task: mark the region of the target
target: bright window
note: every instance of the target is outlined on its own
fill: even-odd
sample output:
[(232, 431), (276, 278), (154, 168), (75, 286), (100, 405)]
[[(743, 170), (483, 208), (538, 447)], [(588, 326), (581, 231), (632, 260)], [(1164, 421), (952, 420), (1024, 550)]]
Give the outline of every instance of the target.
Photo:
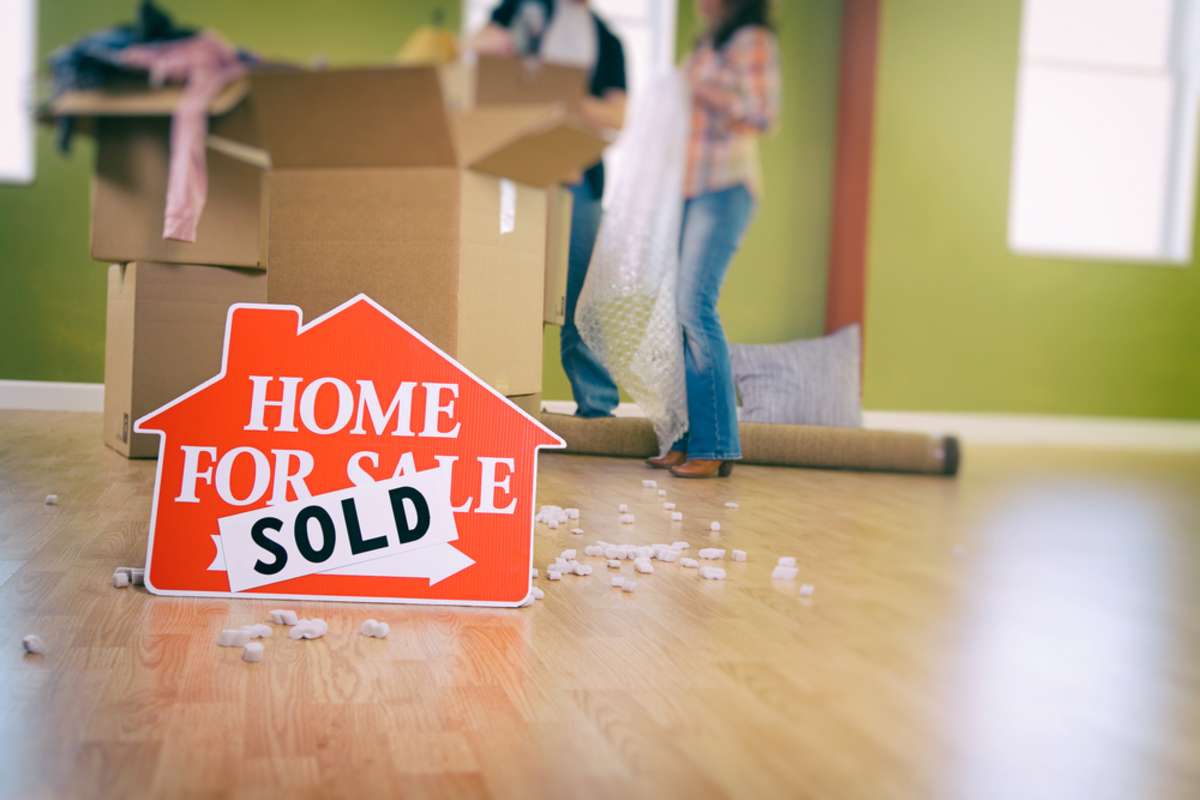
[(36, 29), (36, 11), (35, 0), (0, 0), (0, 79), (0, 182), (25, 183), (32, 181), (34, 174), (33, 88)]
[(1009, 213), (1009, 245), (1020, 253), (1184, 263), (1191, 260), (1195, 178), (1197, 92), (1196, 69), (1197, 22), (1193, 0), (1024, 0)]

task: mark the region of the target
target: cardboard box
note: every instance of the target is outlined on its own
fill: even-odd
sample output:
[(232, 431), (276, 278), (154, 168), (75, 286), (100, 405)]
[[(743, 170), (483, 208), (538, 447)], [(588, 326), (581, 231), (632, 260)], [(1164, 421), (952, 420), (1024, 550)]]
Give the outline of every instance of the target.
[(540, 391), (546, 244), (546, 189), (599, 158), (606, 141), (582, 125), (561, 105), (495, 106), (454, 111), (446, 102), (436, 67), (387, 68), (254, 73), (251, 78), (257, 129), (272, 164), (265, 185), (265, 254), (269, 302), (298, 304), (311, 319), (360, 292), (367, 293), (504, 394), (523, 395)]
[[(207, 154), (208, 196), (194, 243), (162, 239), (169, 159), (170, 115), (182, 97), (179, 88), (150, 89), (143, 85), (122, 89), (68, 92), (54, 100), (52, 114), (78, 117), (82, 132), (96, 136), (96, 159), (92, 185), (91, 256), (102, 262), (146, 261), (260, 267), (259, 249), (260, 169), (212, 149)], [(252, 114), (245, 98), (250, 86), (246, 80), (229, 85), (210, 105), (210, 132), (227, 140), (253, 141)]]
[(547, 192), (546, 248), (545, 265), (543, 322), (563, 326), (565, 319), (566, 289), (569, 261), (570, 231), (574, 197), (568, 189), (561, 187), (551, 187)]
[(538, 60), (480, 54), (474, 71), (473, 100), (476, 106), (545, 104), (549, 103), (564, 104), (570, 111), (576, 111), (588, 91), (588, 71), (575, 67), (546, 63)]
[(130, 458), (156, 457), (158, 450), (159, 436), (132, 433), (132, 422), (220, 372), (227, 307), (236, 302), (266, 302), (266, 276), (262, 271), (208, 266), (139, 262), (111, 265), (108, 272), (103, 432), (105, 444)]

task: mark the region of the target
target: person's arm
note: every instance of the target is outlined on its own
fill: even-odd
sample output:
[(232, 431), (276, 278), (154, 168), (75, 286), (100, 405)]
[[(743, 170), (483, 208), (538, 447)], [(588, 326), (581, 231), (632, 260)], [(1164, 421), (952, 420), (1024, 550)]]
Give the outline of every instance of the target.
[(474, 51), (488, 55), (513, 55), (515, 51), (515, 44), (509, 29), (522, 0), (502, 0), (493, 10), (486, 25), (472, 38), (471, 47)]
[(619, 130), (623, 127), (625, 115), (627, 97), (625, 91), (618, 89), (609, 89), (602, 98), (587, 96), (582, 99), (580, 111), (585, 121), (597, 128), (612, 130)]
[(515, 44), (509, 30), (494, 23), (490, 23), (473, 36), (471, 43), (471, 49), (478, 53), (487, 55), (510, 56), (515, 54)]
[(773, 35), (767, 30), (757, 28), (741, 31), (728, 43), (725, 58), (726, 67), (720, 75), (692, 84), (694, 101), (728, 118), (734, 126), (758, 132), (765, 132), (771, 129), (778, 116), (780, 101), (780, 82), (777, 47)]

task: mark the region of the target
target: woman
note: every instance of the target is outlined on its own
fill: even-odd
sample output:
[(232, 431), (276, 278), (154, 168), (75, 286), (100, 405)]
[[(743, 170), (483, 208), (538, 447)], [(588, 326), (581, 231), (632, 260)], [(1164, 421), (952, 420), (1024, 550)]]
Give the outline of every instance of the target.
[(728, 347), (717, 311), (718, 296), (726, 271), (752, 215), (761, 183), (756, 139), (772, 127), (779, 110), (778, 46), (769, 22), (769, 0), (696, 0), (707, 29), (684, 66), (692, 92), (692, 114), (685, 178), (677, 309), (683, 332), (689, 432), (664, 455), (647, 460), (651, 467), (670, 469), (673, 475), (684, 478), (726, 477), (741, 456), (736, 414), (736, 402)]
[[(587, 0), (504, 0), (493, 10), (489, 24), (475, 37), (474, 46), (478, 52), (509, 55), (537, 56), (547, 61), (581, 67), (590, 71), (589, 96), (584, 99), (579, 112), (595, 127), (619, 130), (623, 124), (626, 95), (625, 63), (622, 45), (601, 18), (589, 9)], [(575, 310), (591, 258), (601, 216), (601, 199), (604, 187), (604, 169), (602, 161), (588, 169), (582, 179), (570, 186), (573, 197), (564, 323), (561, 330), (561, 360), (576, 402), (578, 417), (611, 416), (619, 401), (618, 389), (608, 371), (583, 341), (574, 322)]]

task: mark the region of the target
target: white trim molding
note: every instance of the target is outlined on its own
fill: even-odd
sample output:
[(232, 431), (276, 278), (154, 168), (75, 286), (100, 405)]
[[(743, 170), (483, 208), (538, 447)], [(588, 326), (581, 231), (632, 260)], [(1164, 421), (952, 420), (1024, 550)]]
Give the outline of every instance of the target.
[(103, 384), (41, 381), (10, 380), (0, 379), (0, 410), (20, 410), (98, 412), (103, 410)]
[[(934, 435), (955, 434), (965, 443), (976, 445), (1038, 445), (1149, 449), (1177, 451), (1200, 451), (1200, 420), (1180, 420), (982, 413), (893, 411), (863, 411), (864, 428), (924, 432)], [(542, 408), (549, 413), (574, 414), (575, 402), (546, 400)], [(621, 403), (615, 411), (617, 416), (643, 416), (636, 403)]]

